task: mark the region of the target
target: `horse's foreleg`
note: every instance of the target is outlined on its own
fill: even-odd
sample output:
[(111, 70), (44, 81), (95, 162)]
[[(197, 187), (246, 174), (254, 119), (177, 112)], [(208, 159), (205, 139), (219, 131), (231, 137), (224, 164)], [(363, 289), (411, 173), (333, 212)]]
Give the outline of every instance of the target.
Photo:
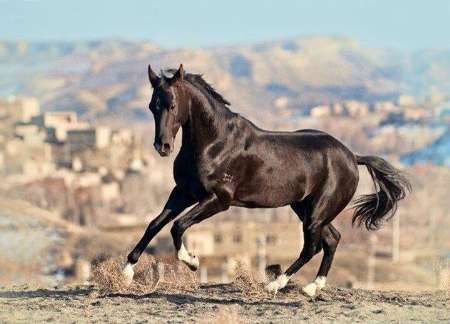
[(202, 201), (187, 213), (177, 220), (174, 223), (171, 229), (171, 232), (176, 250), (178, 259), (188, 265), (189, 268), (194, 271), (198, 269), (199, 265), (199, 262), (197, 257), (189, 253), (184, 246), (182, 239), (183, 234), (189, 227), (202, 221), (216, 214), (229, 208), (229, 205), (218, 199), (218, 197), (214, 194), (212, 194)]
[(150, 222), (143, 236), (127, 258), (127, 262), (123, 270), (126, 282), (127, 285), (131, 284), (134, 274), (133, 267), (137, 263), (139, 258), (155, 235), (168, 223), (179, 215), (184, 210), (196, 202), (191, 198), (189, 194), (181, 190), (176, 186), (172, 191), (167, 202), (166, 203), (164, 208), (158, 216)]

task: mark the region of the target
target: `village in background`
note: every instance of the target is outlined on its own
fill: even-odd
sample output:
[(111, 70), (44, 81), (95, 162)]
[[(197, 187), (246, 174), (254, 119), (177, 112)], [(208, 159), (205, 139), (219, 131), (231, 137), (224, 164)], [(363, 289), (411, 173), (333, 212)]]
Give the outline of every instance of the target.
[[(80, 109), (80, 102), (76, 100), (72, 111), (67, 101), (42, 98), (25, 89), (24, 94), (6, 95), (0, 99), (0, 275), (0, 285), (40, 282), (49, 283), (82, 283), (88, 281), (94, 265), (111, 257), (124, 258), (143, 233), (148, 222), (160, 212), (174, 184), (172, 177), (172, 158), (160, 158), (153, 149), (153, 120), (147, 108), (152, 91), (145, 81), (146, 65), (142, 62), (139, 79), (147, 102), (139, 101), (140, 112), (132, 120), (124, 114), (125, 118), (116, 110), (112, 113), (91, 114), (89, 108)], [(276, 94), (264, 103), (271, 108), (259, 112), (256, 107), (246, 108), (245, 103), (254, 102), (244, 96), (257, 97), (258, 93), (242, 94), (243, 108), (238, 102), (230, 108), (248, 117), (264, 128), (290, 130), (302, 128), (315, 128), (327, 131), (340, 139), (356, 152), (384, 156), (408, 175), (413, 185), (413, 193), (401, 203), (397, 215), (378, 232), (369, 232), (351, 225), (352, 208), (345, 210), (334, 222), (343, 236), (329, 277), (332, 285), (351, 287), (418, 290), (447, 288), (450, 281), (449, 191), (450, 175), (448, 146), (450, 115), (450, 97), (442, 94), (425, 97), (407, 93), (388, 98), (336, 98), (330, 102), (304, 103), (284, 89), (277, 89)], [(200, 258), (201, 267), (197, 274), (201, 282), (230, 282), (238, 263), (261, 275), (268, 264), (281, 264), (284, 270), (297, 256), (302, 246), (301, 223), (289, 207), (277, 209), (245, 209), (233, 208), (188, 230), (185, 236), (186, 246)], [(163, 260), (175, 257), (168, 225), (151, 243), (146, 252)], [(317, 257), (297, 275), (298, 280), (306, 282), (314, 277), (321, 257)], [(218, 92), (223, 86), (233, 98), (241, 95), (231, 86), (227, 86), (229, 75), (222, 79), (216, 70), (213, 75)], [(370, 192), (374, 188), (365, 168), (360, 168), (361, 178), (358, 194)], [(234, 70), (246, 74), (245, 66), (238, 62)], [(125, 106), (135, 99), (132, 95), (119, 102)], [(95, 75), (101, 66), (93, 64), (89, 75)], [(45, 101), (45, 109), (41, 109), (41, 99)], [(90, 106), (97, 102), (90, 97)], [(307, 107), (299, 112), (297, 106)], [(60, 99), (68, 92), (61, 92)]]

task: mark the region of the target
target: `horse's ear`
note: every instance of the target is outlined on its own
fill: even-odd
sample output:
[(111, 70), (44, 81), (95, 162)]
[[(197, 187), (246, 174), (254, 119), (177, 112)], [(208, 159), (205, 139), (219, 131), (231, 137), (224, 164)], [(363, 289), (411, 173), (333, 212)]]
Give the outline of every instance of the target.
[(160, 79), (157, 74), (153, 71), (150, 65), (148, 65), (148, 74), (149, 80), (153, 88), (156, 88), (160, 83)]
[(184, 78), (184, 71), (183, 66), (181, 63), (179, 68), (170, 80), (172, 84), (177, 81), (182, 81)]

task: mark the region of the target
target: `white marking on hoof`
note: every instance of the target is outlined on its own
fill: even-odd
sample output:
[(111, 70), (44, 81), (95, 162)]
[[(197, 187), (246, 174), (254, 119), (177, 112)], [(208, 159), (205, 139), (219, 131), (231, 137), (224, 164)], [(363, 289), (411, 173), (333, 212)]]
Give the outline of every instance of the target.
[(302, 288), (302, 291), (307, 295), (310, 297), (314, 297), (318, 291), (325, 287), (326, 283), (326, 277), (322, 276), (318, 276), (314, 282), (310, 283)]
[(127, 262), (122, 272), (122, 273), (124, 277), (124, 282), (126, 286), (126, 287), (130, 286), (133, 280), (134, 275), (134, 271), (133, 269), (134, 265), (130, 264), (132, 263)]
[(327, 278), (324, 276), (320, 276), (316, 278), (315, 282), (317, 286), (317, 287), (319, 290), (325, 287)]
[(303, 287), (302, 290), (304, 293), (310, 297), (314, 297), (316, 293), (317, 287), (316, 283), (314, 282), (312, 282)]
[(191, 270), (195, 270), (199, 268), (199, 260), (197, 256), (194, 256), (189, 253), (186, 249), (183, 243), (178, 251), (177, 256), (179, 260), (187, 264)]
[(278, 291), (279, 290), (285, 287), (288, 282), (290, 278), (284, 274), (279, 276), (275, 280), (266, 285), (265, 289), (270, 293), (276, 294)]

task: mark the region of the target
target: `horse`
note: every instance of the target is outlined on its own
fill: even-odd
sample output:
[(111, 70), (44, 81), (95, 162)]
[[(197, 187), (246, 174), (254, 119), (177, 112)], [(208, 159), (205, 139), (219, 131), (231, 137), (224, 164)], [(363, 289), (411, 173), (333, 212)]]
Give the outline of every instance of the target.
[[(153, 91), (149, 107), (153, 115), (155, 124), (154, 148), (163, 157), (170, 155), (174, 149), (174, 140), (181, 127), (182, 131), (181, 147), (173, 164), (173, 175), (176, 184), (160, 214), (150, 222), (141, 239), (129, 254), (123, 270), (126, 284), (131, 284), (134, 274), (133, 267), (154, 236), (168, 223), (175, 220), (170, 230), (178, 259), (194, 271), (199, 268), (199, 258), (188, 252), (182, 241), (183, 233), (190, 227), (234, 206), (249, 208), (275, 208), (289, 205), (303, 224), (304, 245), (298, 257), (288, 268), (265, 286), (267, 291), (274, 293), (286, 286), (290, 278), (316, 254), (323, 250), (323, 257), (315, 280), (302, 288), (307, 295), (313, 296), (324, 287), (341, 235), (331, 222), (351, 201), (355, 193), (359, 179), (358, 165), (366, 166), (374, 182), (376, 192), (357, 198), (354, 203), (354, 214), (351, 222), (363, 225), (369, 230), (377, 230), (383, 221), (393, 216), (397, 208), (398, 201), (404, 198), (411, 187), (406, 177), (381, 157), (356, 155), (337, 139), (322, 131), (309, 129), (288, 132), (263, 130), (244, 117), (230, 110), (230, 103), (199, 75), (185, 72), (182, 65), (177, 69), (162, 71), (160, 75), (156, 74), (149, 64), (148, 75)], [(195, 205), (182, 216), (177, 218), (183, 211)]]

